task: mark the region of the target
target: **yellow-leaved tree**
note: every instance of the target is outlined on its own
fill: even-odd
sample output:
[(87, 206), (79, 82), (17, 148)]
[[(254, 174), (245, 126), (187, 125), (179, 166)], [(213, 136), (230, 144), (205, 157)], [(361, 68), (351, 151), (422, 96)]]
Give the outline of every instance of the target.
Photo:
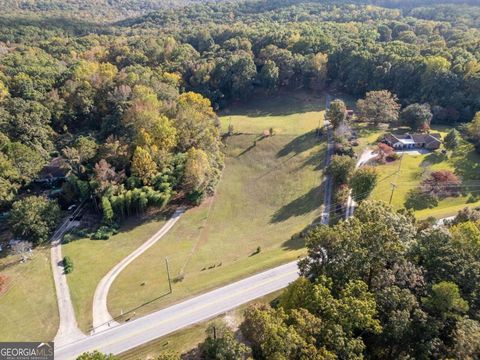
[(187, 159), (185, 164), (184, 179), (184, 187), (187, 191), (194, 192), (192, 191), (203, 192), (208, 185), (211, 175), (212, 170), (207, 154), (203, 150), (192, 147), (188, 150), (187, 155)]
[(153, 178), (157, 173), (157, 166), (148, 151), (138, 146), (137, 146), (134, 152), (132, 160), (131, 169), (132, 175), (136, 176), (142, 180), (145, 185), (150, 185)]
[(134, 87), (132, 104), (126, 112), (123, 118), (123, 123), (131, 132), (136, 145), (148, 150), (153, 159), (157, 161), (157, 165), (161, 166), (167, 155), (177, 144), (177, 132), (170, 119), (160, 113), (161, 105), (154, 90), (146, 86), (141, 85)]

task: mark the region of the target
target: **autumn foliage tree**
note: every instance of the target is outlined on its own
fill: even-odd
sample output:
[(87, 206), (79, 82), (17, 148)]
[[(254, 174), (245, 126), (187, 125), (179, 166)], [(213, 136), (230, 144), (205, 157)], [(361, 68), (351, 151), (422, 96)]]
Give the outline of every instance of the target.
[(154, 177), (157, 173), (157, 165), (153, 160), (149, 152), (141, 147), (136, 147), (132, 160), (131, 170), (133, 175), (136, 176), (142, 180), (144, 184), (149, 185)]
[(383, 163), (389, 158), (395, 154), (395, 152), (393, 148), (387, 144), (383, 143), (379, 143), (378, 142), (376, 151), (377, 153), (377, 158), (376, 160)]
[(116, 172), (114, 167), (109, 164), (106, 160), (102, 159), (95, 165), (93, 171), (94, 175), (94, 179), (96, 183), (96, 190), (97, 194), (102, 195), (108, 190), (114, 191), (124, 179), (125, 175), (124, 170), (119, 173)]
[(421, 187), (424, 192), (441, 198), (458, 195), (460, 192), (460, 187), (461, 181), (459, 177), (452, 172), (448, 170), (440, 170), (436, 171), (433, 171), (427, 178), (422, 181)]
[(345, 104), (342, 100), (336, 99), (330, 103), (330, 108), (326, 111), (325, 116), (326, 120), (327, 120), (331, 123), (334, 128), (337, 128), (346, 121), (346, 106)]
[(397, 96), (386, 90), (382, 90), (380, 91), (371, 91), (367, 93), (365, 99), (361, 99), (357, 101), (357, 115), (360, 120), (366, 122), (371, 122), (375, 126), (381, 123), (391, 123), (398, 120), (400, 106)]
[(203, 193), (207, 187), (210, 179), (211, 169), (207, 154), (203, 150), (192, 147), (187, 154), (187, 159), (185, 164), (184, 181), (184, 186), (187, 191), (191, 192)]

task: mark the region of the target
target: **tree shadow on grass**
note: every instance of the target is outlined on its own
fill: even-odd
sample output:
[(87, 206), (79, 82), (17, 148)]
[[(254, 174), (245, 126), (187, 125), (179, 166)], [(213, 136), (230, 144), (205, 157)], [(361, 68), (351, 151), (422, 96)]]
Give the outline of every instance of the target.
[[(298, 234), (294, 234), (290, 239), (286, 241), (282, 244), (282, 248), (286, 250), (297, 250), (302, 248), (305, 247), (305, 240), (303, 236), (302, 237), (302, 232)], [(311, 227), (310, 226), (305, 229), (306, 230)]]
[(237, 158), (240, 157), (250, 151), (254, 148), (256, 147), (258, 141), (259, 142), (267, 138), (264, 136), (257, 136), (252, 142), (252, 144), (248, 147), (246, 148), (240, 153), (236, 156)]
[(313, 188), (305, 194), (294, 200), (288, 204), (276, 211), (271, 220), (272, 223), (276, 223), (281, 222), (287, 220), (292, 217), (305, 215), (319, 208), (320, 205), (318, 200), (321, 190), (321, 186)]
[(277, 153), (277, 157), (283, 157), (292, 154), (296, 155), (308, 150), (314, 147), (320, 142), (322, 138), (316, 135), (316, 129), (309, 132), (301, 135), (295, 138), (287, 144)]
[(298, 94), (292, 91), (279, 91), (273, 95), (257, 94), (254, 98), (247, 101), (242, 101), (231, 104), (228, 108), (220, 113), (221, 116), (243, 116), (254, 117), (277, 116), (285, 116), (302, 113), (320, 111), (324, 108), (324, 99), (311, 93)]
[(322, 149), (309, 156), (307, 160), (303, 162), (301, 166), (302, 168), (308, 166), (314, 166), (314, 170), (319, 171), (317, 170), (321, 170), (325, 168), (326, 148), (322, 148)]
[(462, 149), (461, 148), (452, 156), (451, 161), (454, 168), (455, 174), (461, 177), (464, 182), (479, 180), (480, 178), (480, 164), (478, 160), (478, 156), (474, 150)]
[(447, 159), (446, 155), (439, 152), (433, 152), (424, 157), (420, 165), (422, 167), (430, 166), (431, 165), (440, 163), (446, 160)]

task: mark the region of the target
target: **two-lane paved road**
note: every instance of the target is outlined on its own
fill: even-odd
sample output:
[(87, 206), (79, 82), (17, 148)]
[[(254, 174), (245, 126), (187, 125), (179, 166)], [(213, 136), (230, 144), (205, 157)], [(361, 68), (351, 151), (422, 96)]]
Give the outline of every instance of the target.
[(215, 317), (232, 309), (285, 287), (298, 277), (297, 262), (292, 262), (255, 275), (177, 304), (133, 321), (112, 328), (64, 346), (55, 349), (55, 356), (56, 360), (73, 359), (83, 352), (97, 350), (106, 353), (118, 354), (165, 335), (193, 324)]

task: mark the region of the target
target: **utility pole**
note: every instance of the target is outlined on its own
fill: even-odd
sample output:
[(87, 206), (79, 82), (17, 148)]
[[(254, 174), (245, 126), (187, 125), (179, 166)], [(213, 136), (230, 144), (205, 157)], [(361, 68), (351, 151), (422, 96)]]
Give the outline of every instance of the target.
[(397, 178), (399, 174), (401, 169), (402, 159), (403, 161), (403, 154), (404, 156), (403, 152), (400, 157), (399, 164), (397, 171)]
[(171, 276), (170, 278), (169, 265), (168, 259), (169, 258), (165, 257), (165, 262), (167, 274), (169, 286), (169, 292), (172, 293)]
[(392, 189), (389, 201), (389, 204), (391, 204), (393, 198), (394, 190), (396, 189), (397, 185), (393, 183), (391, 183)]
[[(403, 155), (404, 155), (403, 153), (400, 157), (399, 161), (399, 165), (397, 170), (396, 173), (396, 180), (397, 180), (400, 173), (402, 161), (403, 159)], [(392, 189), (391, 195), (390, 197), (389, 204), (391, 204), (393, 198), (394, 190), (396, 189), (397, 185), (393, 183), (391, 183)]]

